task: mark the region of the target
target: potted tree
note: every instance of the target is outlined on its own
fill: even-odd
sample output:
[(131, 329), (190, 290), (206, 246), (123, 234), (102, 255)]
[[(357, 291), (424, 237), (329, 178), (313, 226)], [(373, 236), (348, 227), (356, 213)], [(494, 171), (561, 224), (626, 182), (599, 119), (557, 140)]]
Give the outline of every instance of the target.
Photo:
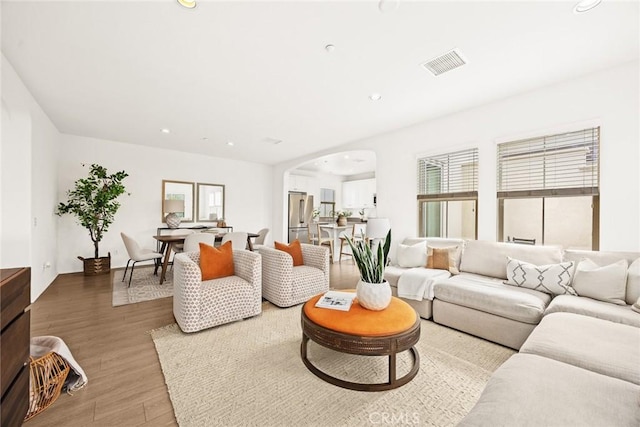
[(87, 229), (94, 246), (94, 258), (77, 257), (84, 262), (84, 275), (91, 275), (106, 274), (110, 272), (110, 253), (105, 257), (99, 257), (99, 243), (113, 221), (116, 213), (120, 206), (117, 198), (126, 192), (125, 188), (122, 182), (128, 175), (125, 171), (120, 171), (109, 175), (105, 167), (95, 164), (91, 164), (88, 178), (83, 178), (75, 181), (75, 187), (67, 192), (68, 199), (66, 203), (60, 202), (55, 213), (59, 216), (68, 213), (75, 215), (83, 227)]
[(391, 230), (389, 230), (383, 242), (374, 246), (373, 250), (368, 242), (362, 235), (362, 239), (354, 240), (353, 236), (346, 236), (346, 240), (350, 246), (354, 260), (360, 272), (360, 279), (356, 288), (356, 294), (359, 304), (365, 308), (372, 310), (383, 310), (390, 304), (392, 295), (390, 285), (384, 278), (384, 270), (387, 264), (389, 250), (391, 242)]

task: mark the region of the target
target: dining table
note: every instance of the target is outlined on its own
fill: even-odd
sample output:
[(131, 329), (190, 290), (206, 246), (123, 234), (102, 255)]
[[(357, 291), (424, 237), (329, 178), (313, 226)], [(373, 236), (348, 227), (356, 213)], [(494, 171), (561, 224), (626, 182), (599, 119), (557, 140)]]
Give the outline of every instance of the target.
[(340, 234), (344, 231), (353, 227), (350, 225), (340, 226), (336, 224), (320, 224), (319, 227), (323, 230), (328, 232), (334, 241), (333, 247), (335, 252), (332, 255), (333, 264), (339, 259), (340, 245)]
[[(159, 282), (161, 286), (165, 280), (168, 265), (172, 250), (175, 245), (183, 244), (186, 238), (189, 234), (182, 235), (157, 235), (151, 236), (161, 243), (160, 253), (163, 255), (161, 264), (156, 264), (153, 274), (157, 274), (157, 270), (161, 266), (161, 272)], [(247, 233), (247, 246), (250, 251), (253, 251), (253, 245), (252, 240), (259, 236), (257, 233)], [(220, 233), (215, 235), (215, 242), (221, 242), (225, 233)]]

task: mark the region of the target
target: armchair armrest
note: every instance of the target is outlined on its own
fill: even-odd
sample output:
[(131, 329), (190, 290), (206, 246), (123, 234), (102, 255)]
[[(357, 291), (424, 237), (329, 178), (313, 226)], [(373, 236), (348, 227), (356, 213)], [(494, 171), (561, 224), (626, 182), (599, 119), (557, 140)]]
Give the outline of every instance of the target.
[(260, 255), (254, 252), (243, 250), (234, 250), (233, 255), (235, 275), (249, 282), (261, 292), (262, 282), (262, 260)]
[(303, 254), (304, 264), (319, 269), (324, 272), (326, 283), (329, 283), (330, 270), (329, 267), (330, 257), (329, 250), (325, 247), (306, 244), (301, 244)]
[(288, 284), (292, 282), (293, 278), (292, 272), (293, 268), (293, 258), (286, 252), (270, 247), (263, 246), (258, 249), (258, 251), (262, 257), (263, 271), (263, 281), (266, 286), (262, 286), (264, 288), (271, 284), (275, 285), (279, 283)]
[(186, 253), (180, 253), (175, 255), (174, 260), (174, 287), (173, 310), (176, 320), (183, 330), (188, 330), (187, 326), (195, 323), (198, 321), (200, 314), (199, 310), (201, 297), (201, 271), (198, 263)]
[(174, 256), (174, 287), (179, 288), (180, 292), (193, 296), (199, 299), (202, 279), (202, 273), (198, 263), (191, 258), (185, 253), (179, 253)]

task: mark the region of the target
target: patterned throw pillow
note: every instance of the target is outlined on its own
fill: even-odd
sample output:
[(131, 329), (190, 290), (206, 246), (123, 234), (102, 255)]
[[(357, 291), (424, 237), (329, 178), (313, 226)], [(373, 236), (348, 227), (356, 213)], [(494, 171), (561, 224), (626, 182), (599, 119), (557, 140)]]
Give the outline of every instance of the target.
[(204, 243), (199, 243), (200, 251), (200, 267), (203, 281), (215, 279), (235, 275), (231, 240), (217, 248)]
[(427, 246), (427, 261), (426, 268), (435, 269), (446, 270), (453, 274), (459, 274), (457, 262), (459, 255), (460, 247), (456, 246), (441, 248), (436, 248)]
[(304, 263), (301, 245), (299, 240), (297, 238), (289, 245), (275, 241), (274, 243), (275, 249), (283, 251), (289, 254), (293, 259), (293, 267), (297, 266), (304, 265)]
[(560, 263), (538, 266), (508, 257), (507, 268), (507, 280), (506, 284), (535, 290), (553, 295), (561, 295), (565, 294), (577, 296), (578, 295), (571, 285), (574, 268), (574, 261), (569, 261)]

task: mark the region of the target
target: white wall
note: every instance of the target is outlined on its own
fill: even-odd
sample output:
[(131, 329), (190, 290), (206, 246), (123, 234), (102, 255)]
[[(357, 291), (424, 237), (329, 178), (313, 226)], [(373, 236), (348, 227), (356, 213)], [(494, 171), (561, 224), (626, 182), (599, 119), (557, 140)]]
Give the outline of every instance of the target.
[[(83, 168), (82, 164), (97, 163), (107, 168), (110, 173), (123, 170), (130, 175), (123, 181), (130, 196), (120, 196), (121, 207), (112, 225), (100, 245), (100, 255), (104, 256), (111, 251), (113, 267), (125, 266), (128, 257), (119, 232), (125, 232), (133, 236), (144, 247), (155, 248), (155, 241), (151, 236), (156, 234), (156, 227), (166, 226), (161, 222), (162, 179), (219, 184), (225, 184), (225, 221), (237, 231), (248, 231), (255, 232), (264, 227), (271, 228), (272, 220), (273, 167), (265, 165), (180, 152), (77, 136), (63, 135), (59, 159), (58, 199), (63, 201), (66, 191), (72, 187), (74, 181), (88, 174), (88, 166)], [(82, 271), (82, 264), (76, 256), (93, 257), (93, 245), (86, 230), (77, 224), (74, 217), (66, 215), (59, 219), (58, 252), (59, 273)], [(191, 226), (189, 222), (180, 226)]]
[[(478, 239), (496, 240), (496, 196), (495, 153), (497, 143), (533, 136), (582, 128), (595, 125), (601, 125), (601, 163), (600, 250), (640, 251), (640, 142), (639, 63), (634, 62), (532, 91), (454, 114), (420, 123), (413, 126), (362, 140), (279, 165), (275, 167), (274, 185), (280, 185), (284, 171), (311, 158), (349, 149), (373, 149), (377, 157), (377, 216), (390, 218), (394, 233), (394, 241), (418, 233), (416, 193), (416, 157), (426, 154), (437, 154), (472, 147), (479, 147), (479, 168)], [(274, 219), (283, 217), (282, 200), (274, 200)], [(275, 228), (276, 235), (283, 230)]]
[[(31, 266), (31, 300), (35, 300), (57, 276), (55, 261), (57, 249), (57, 223), (54, 216), (57, 168), (56, 158), (60, 134), (29, 92), (6, 58), (2, 54), (2, 141), (0, 158), (1, 166), (1, 184), (0, 209), (2, 213), (0, 233), (0, 267), (5, 268), (14, 267)], [(50, 267), (44, 267), (47, 262)]]
[[(342, 195), (342, 184), (344, 177), (339, 175), (335, 175), (317, 172), (296, 171), (289, 174), (289, 183), (288, 187), (289, 191), (303, 191), (314, 197), (314, 208), (319, 208), (321, 201), (321, 189), (330, 189), (334, 190), (334, 200), (336, 204), (336, 208), (340, 207)], [(297, 176), (302, 176), (306, 185), (302, 188), (294, 188), (291, 183), (292, 179), (296, 179)]]

